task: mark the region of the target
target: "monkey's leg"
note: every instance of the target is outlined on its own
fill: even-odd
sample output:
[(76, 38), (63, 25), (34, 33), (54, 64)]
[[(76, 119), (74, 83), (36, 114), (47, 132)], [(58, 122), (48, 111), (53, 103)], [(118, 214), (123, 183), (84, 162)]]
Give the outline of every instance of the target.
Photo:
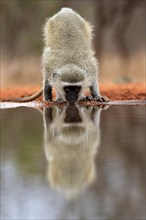
[(93, 82), (91, 86), (90, 85), (90, 90), (92, 98), (92, 100), (94, 100), (102, 102), (107, 102), (110, 100), (105, 96), (101, 96), (99, 90), (99, 88), (97, 82)]
[(44, 83), (45, 84), (44, 87), (44, 92), (43, 90), (44, 94), (44, 99), (45, 101), (49, 101), (52, 102), (53, 101), (52, 94), (52, 85), (48, 82), (47, 78)]

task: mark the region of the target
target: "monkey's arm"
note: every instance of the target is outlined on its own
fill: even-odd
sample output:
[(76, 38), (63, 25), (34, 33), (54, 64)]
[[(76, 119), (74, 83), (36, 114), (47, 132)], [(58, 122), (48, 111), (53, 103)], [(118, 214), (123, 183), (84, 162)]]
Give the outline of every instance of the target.
[(80, 101), (96, 101), (103, 102), (107, 102), (110, 100), (105, 96), (101, 96), (98, 85), (99, 84), (95, 81), (89, 86), (90, 90), (91, 96), (82, 96), (80, 99)]
[(44, 82), (43, 93), (43, 97), (44, 101), (51, 101), (52, 102), (53, 101), (52, 94), (52, 86), (48, 80), (49, 79), (45, 79)]
[(92, 96), (92, 100), (94, 100), (102, 102), (107, 102), (110, 100), (105, 96), (101, 96), (99, 89), (98, 82), (96, 81), (94, 81), (89, 88), (90, 88), (91, 96)]

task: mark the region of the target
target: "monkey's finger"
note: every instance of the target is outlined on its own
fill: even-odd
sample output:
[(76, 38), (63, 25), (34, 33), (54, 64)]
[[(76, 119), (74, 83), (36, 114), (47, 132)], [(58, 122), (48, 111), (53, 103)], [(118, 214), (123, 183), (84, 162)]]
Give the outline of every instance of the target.
[(102, 97), (96, 97), (92, 99), (92, 100), (100, 102), (103, 102)]
[(82, 96), (79, 101), (91, 101), (92, 99), (92, 97), (90, 96)]
[(86, 100), (88, 101), (92, 101), (93, 100), (92, 96), (86, 96)]
[(59, 98), (55, 101), (57, 102), (61, 102), (61, 99)]
[(97, 99), (97, 97), (93, 99), (100, 102), (109, 102), (109, 99), (105, 96), (101, 96), (99, 97)]
[(108, 97), (104, 96), (103, 95), (102, 100), (105, 102), (109, 102), (110, 101)]

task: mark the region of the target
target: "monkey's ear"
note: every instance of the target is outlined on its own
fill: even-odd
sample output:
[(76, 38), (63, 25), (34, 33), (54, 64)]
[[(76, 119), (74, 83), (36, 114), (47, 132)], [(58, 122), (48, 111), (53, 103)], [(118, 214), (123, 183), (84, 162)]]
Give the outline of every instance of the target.
[(57, 73), (53, 73), (53, 79), (56, 83), (57, 79), (61, 76)]

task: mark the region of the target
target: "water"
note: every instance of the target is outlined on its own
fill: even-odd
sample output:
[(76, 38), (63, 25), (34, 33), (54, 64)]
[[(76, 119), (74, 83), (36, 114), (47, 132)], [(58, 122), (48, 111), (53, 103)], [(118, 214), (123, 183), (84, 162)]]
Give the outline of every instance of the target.
[(77, 107), (55, 107), (38, 110), (24, 107), (1, 110), (1, 220), (27, 220), (82, 219), (117, 220), (140, 220), (145, 219), (145, 150), (145, 106), (111, 106), (107, 109), (96, 107), (81, 108)]

